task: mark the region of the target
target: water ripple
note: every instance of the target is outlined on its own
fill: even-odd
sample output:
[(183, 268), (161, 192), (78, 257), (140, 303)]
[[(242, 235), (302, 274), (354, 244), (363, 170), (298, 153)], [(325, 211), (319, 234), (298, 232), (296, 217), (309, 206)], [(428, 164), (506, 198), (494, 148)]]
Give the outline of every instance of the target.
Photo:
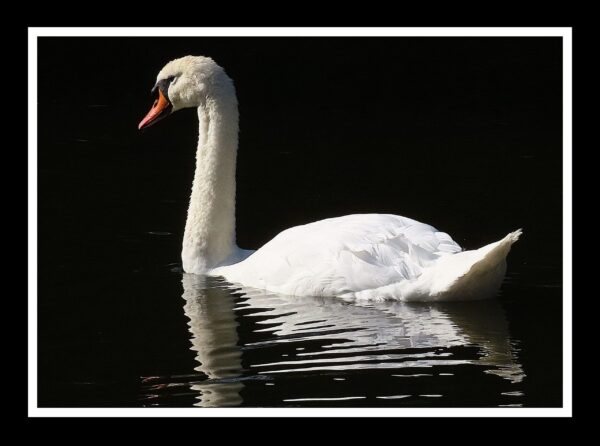
[[(362, 303), (333, 298), (284, 296), (259, 290), (235, 287), (219, 279), (183, 274), (183, 303), (196, 362), (195, 372), (176, 375), (142, 377), (140, 399), (151, 404), (175, 405), (192, 397), (198, 407), (243, 406), (245, 389), (261, 385), (272, 403), (274, 393), (281, 406), (307, 402), (362, 404), (438, 405), (453, 391), (452, 381), (469, 381), (474, 373), (504, 382), (496, 394), (515, 397), (523, 395), (519, 384), (525, 376), (516, 356), (516, 347), (509, 337), (503, 310), (497, 301), (444, 304), (409, 304), (398, 302)], [(293, 384), (298, 378), (313, 384), (316, 395), (298, 394)], [(373, 379), (369, 386), (360, 383), (364, 379)], [(476, 397), (485, 398), (485, 391), (481, 391)]]

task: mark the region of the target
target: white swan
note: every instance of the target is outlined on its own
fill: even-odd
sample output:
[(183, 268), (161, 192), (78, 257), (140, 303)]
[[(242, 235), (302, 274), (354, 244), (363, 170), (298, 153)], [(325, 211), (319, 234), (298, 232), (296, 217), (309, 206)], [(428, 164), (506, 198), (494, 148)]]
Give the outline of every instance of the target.
[(181, 108), (197, 108), (199, 119), (199, 140), (196, 157), (197, 161), (183, 242), (182, 257), (184, 272), (223, 276), (231, 282), (289, 295), (337, 296), (364, 299), (394, 299), (406, 301), (474, 300), (493, 297), (499, 288), (506, 270), (506, 258), (511, 246), (520, 236), (521, 230), (510, 233), (503, 239), (476, 250), (464, 251), (449, 235), (430, 226), (405, 217), (379, 214), (359, 214), (327, 219), (285, 230), (255, 252), (237, 248), (235, 236), (235, 168), (238, 143), (238, 107), (234, 85), (223, 69), (208, 57), (187, 56), (170, 62), (159, 72), (154, 90), (157, 98), (151, 110), (139, 124), (139, 129), (146, 128)]

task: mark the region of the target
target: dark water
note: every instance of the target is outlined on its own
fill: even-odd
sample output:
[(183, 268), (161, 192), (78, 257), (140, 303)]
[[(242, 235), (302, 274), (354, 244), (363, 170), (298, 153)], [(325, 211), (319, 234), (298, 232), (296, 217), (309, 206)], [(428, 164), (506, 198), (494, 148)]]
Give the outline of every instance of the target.
[[(560, 406), (562, 402), (562, 296), (561, 47), (558, 39), (43, 39), (39, 47), (39, 188), (38, 393), (40, 406)], [(237, 206), (238, 242), (244, 248), (257, 248), (286, 227), (332, 216), (358, 212), (397, 213), (429, 223), (451, 234), (465, 249), (476, 248), (522, 226), (525, 234), (510, 253), (507, 278), (496, 301), (446, 304), (356, 303), (334, 298), (295, 298), (233, 287), (219, 279), (182, 275), (179, 254), (192, 175), (197, 126), (195, 112), (182, 111), (140, 135), (135, 126), (150, 105), (149, 88), (164, 62), (187, 53), (213, 56), (237, 82), (241, 119)]]

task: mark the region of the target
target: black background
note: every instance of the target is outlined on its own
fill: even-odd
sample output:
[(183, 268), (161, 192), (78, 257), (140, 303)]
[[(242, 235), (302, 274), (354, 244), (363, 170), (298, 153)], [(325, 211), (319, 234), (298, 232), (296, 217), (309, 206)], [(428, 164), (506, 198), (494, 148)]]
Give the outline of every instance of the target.
[[(152, 104), (149, 90), (165, 61), (190, 53), (212, 56), (235, 81), (240, 105), (240, 146), (238, 166), (238, 240), (241, 247), (257, 248), (286, 227), (326, 217), (358, 212), (399, 213), (431, 224), (453, 235), (459, 243), (470, 249), (494, 240), (521, 226), (526, 231), (519, 251), (559, 261), (562, 211), (561, 42), (559, 38), (161, 38), (47, 38), (40, 40), (39, 79), (40, 121), (40, 204), (57, 197), (56, 183), (46, 185), (44, 173), (53, 166), (71, 164), (73, 174), (85, 175), (87, 170), (105, 168), (109, 185), (76, 203), (77, 219), (109, 219), (121, 226), (136, 215), (113, 212), (101, 201), (115, 194), (129, 196), (134, 207), (139, 198), (173, 194), (184, 206), (165, 221), (173, 230), (182, 232), (197, 140), (196, 112), (185, 109), (140, 135), (135, 127)], [(104, 143), (98, 152), (87, 145), (45, 148), (50, 141), (69, 143), (80, 135)], [(114, 175), (123, 171), (124, 181)]]

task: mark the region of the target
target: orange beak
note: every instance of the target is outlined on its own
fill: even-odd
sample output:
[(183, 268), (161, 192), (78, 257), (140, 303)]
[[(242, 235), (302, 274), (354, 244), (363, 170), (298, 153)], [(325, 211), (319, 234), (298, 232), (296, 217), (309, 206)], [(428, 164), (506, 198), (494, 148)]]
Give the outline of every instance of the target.
[(158, 97), (155, 101), (151, 109), (138, 125), (138, 129), (140, 130), (149, 126), (157, 122), (168, 115), (172, 107), (168, 99), (164, 96), (162, 92), (159, 87), (158, 92)]

